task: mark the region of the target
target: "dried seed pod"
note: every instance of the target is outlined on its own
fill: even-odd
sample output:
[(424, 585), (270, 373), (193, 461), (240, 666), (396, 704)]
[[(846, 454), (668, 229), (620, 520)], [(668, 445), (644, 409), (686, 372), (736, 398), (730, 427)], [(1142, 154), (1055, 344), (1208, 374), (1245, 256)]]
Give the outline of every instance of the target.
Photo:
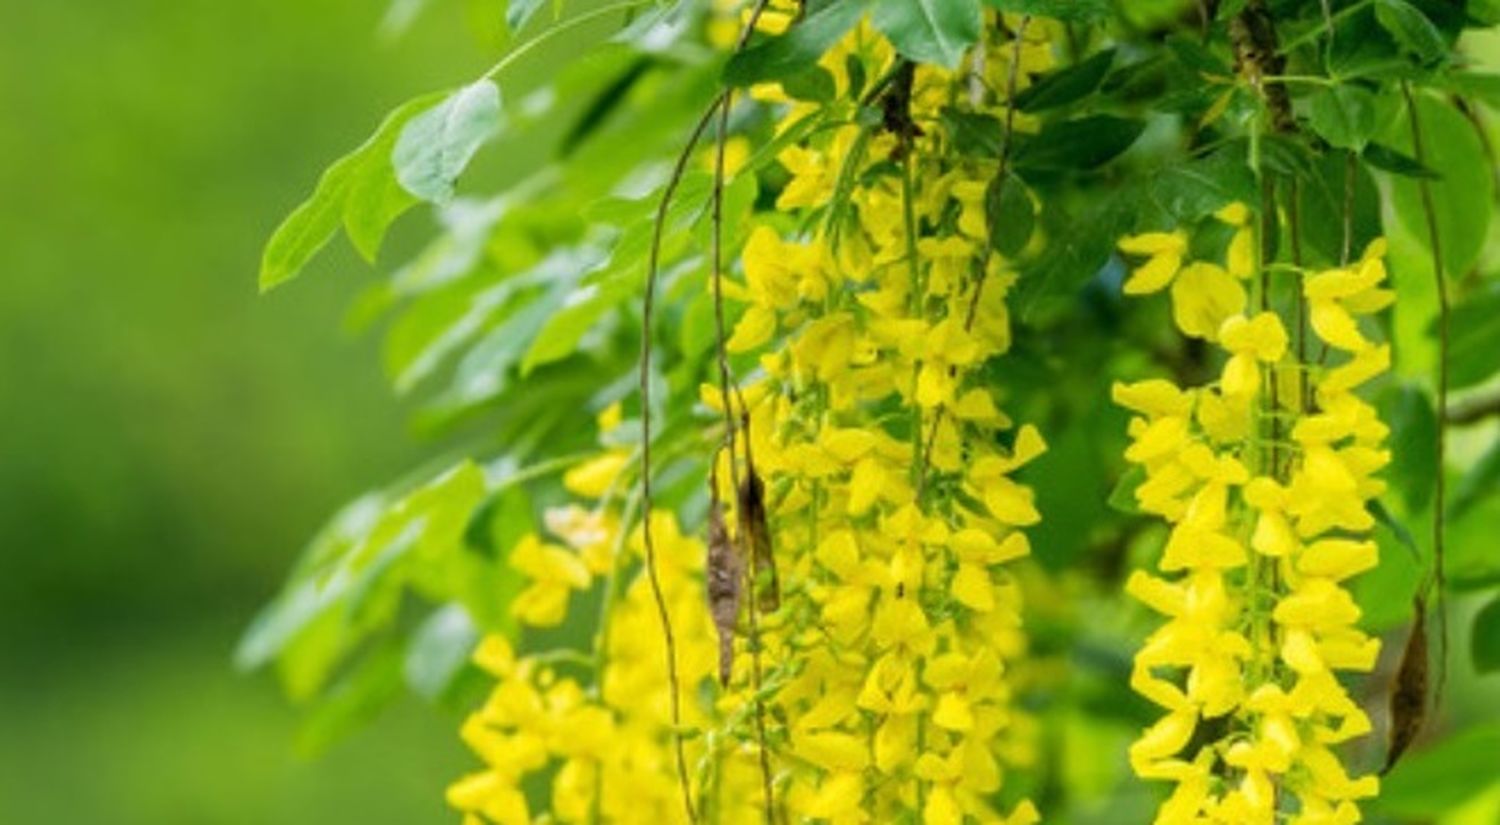
[(1429, 660), (1428, 643), (1425, 625), (1425, 599), (1419, 594), (1414, 601), (1414, 616), (1411, 630), (1401, 658), (1390, 697), (1390, 724), (1387, 760), (1381, 771), (1382, 776), (1391, 770), (1419, 733), (1425, 720), (1426, 702), (1429, 680)]
[(745, 558), (729, 535), (715, 484), (708, 516), (706, 582), (708, 603), (719, 641), (719, 675), (721, 683), (727, 686), (730, 680), (733, 658), (733, 646), (745, 575)]
[(762, 612), (776, 611), (780, 603), (779, 584), (766, 512), (763, 484), (753, 465), (748, 466), (746, 476), (741, 482), (738, 492), (738, 508), (742, 539), (746, 545), (747, 554), (752, 560), (751, 568), (754, 572), (757, 604)]

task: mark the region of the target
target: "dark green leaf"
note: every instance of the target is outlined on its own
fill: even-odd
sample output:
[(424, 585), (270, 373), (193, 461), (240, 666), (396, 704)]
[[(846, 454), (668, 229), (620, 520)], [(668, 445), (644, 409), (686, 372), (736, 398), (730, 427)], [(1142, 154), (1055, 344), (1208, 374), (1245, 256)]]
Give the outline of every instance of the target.
[(1224, 78), (1233, 74), (1232, 69), (1222, 60), (1202, 44), (1199, 40), (1181, 35), (1173, 35), (1167, 39), (1166, 44), (1178, 61), (1185, 66), (1202, 75)]
[(1406, 0), (1375, 0), (1375, 14), (1378, 21), (1405, 51), (1417, 58), (1423, 65), (1432, 65), (1443, 61), (1447, 55), (1447, 44), (1442, 34), (1427, 16)]
[(990, 243), (994, 249), (1006, 258), (1014, 258), (1026, 247), (1033, 234), (1035, 226), (1034, 205), (1023, 182), (1011, 174), (1003, 178), (995, 177), (987, 188), (985, 201)]
[(1112, 65), (1115, 54), (1115, 49), (1108, 49), (1092, 56), (1080, 63), (1046, 74), (1015, 97), (1014, 104), (1018, 110), (1026, 112), (1037, 112), (1070, 104), (1087, 96), (1097, 89)]
[(1160, 170), (1148, 187), (1149, 197), (1168, 214), (1180, 221), (1188, 222), (1195, 221), (1233, 202), (1256, 203), (1256, 182), (1238, 146), (1231, 146), (1190, 162), (1170, 164)]
[(1101, 114), (1047, 124), (1040, 132), (1018, 148), (1013, 158), (1017, 170), (1084, 170), (1096, 168), (1121, 154), (1133, 144), (1144, 128), (1144, 121)]
[(853, 26), (865, 9), (864, 0), (835, 0), (808, 15), (783, 35), (755, 44), (733, 56), (724, 67), (723, 82), (733, 86), (743, 86), (786, 79), (807, 70)]
[(1362, 149), (1376, 130), (1375, 101), (1373, 94), (1362, 87), (1349, 84), (1341, 84), (1317, 90), (1308, 100), (1308, 119), (1314, 132), (1334, 147), (1358, 150)]
[(820, 66), (816, 65), (783, 79), (781, 85), (788, 96), (797, 100), (813, 102), (831, 102), (836, 94), (836, 86), (832, 74)]
[(1489, 674), (1500, 670), (1500, 597), (1496, 597), (1481, 609), (1475, 617), (1471, 634), (1471, 656), (1475, 671), (1480, 674)]
[(1131, 515), (1138, 515), (1141, 511), (1135, 495), (1136, 490), (1146, 477), (1145, 470), (1138, 465), (1131, 465), (1118, 479), (1109, 496), (1108, 503), (1111, 508), (1118, 512)]
[(978, 0), (873, 0), (872, 21), (875, 28), (889, 38), (900, 53), (911, 60), (956, 68), (967, 50), (978, 41), (981, 28), (981, 11)]
[(499, 132), (501, 124), (501, 100), (499, 86), (487, 79), (481, 79), (454, 92), (436, 106), (413, 118), (402, 130), (391, 156), (397, 179), (408, 192), (423, 200), (442, 202), (452, 197), (455, 183), (479, 148)]
[(1004, 126), (999, 119), (991, 115), (961, 110), (949, 106), (941, 112), (940, 117), (943, 127), (953, 145), (960, 153), (973, 157), (992, 159), (998, 158), (1001, 152), (1001, 139)]
[[(1301, 178), (1298, 193), (1300, 207), (1298, 214), (1302, 229), (1304, 265), (1326, 267), (1339, 265), (1343, 257), (1344, 214), (1348, 191), (1347, 180), (1351, 169), (1346, 152), (1328, 152), (1316, 161), (1311, 175)], [(1382, 233), (1379, 191), (1372, 176), (1365, 166), (1356, 162), (1352, 167), (1354, 183), (1350, 246), (1350, 255), (1357, 255), (1371, 241)]]
[(1414, 158), (1389, 146), (1380, 143), (1370, 142), (1361, 154), (1361, 158), (1372, 167), (1387, 172), (1405, 177), (1435, 179), (1439, 178), (1439, 174), (1435, 171), (1419, 162)]

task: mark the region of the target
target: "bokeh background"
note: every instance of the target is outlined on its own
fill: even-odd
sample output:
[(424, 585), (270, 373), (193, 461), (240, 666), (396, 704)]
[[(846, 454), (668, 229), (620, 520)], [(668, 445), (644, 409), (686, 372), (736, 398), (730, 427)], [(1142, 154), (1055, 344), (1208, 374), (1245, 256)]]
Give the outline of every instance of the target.
[[(88, 822), (133, 825), (261, 823), (445, 823), (440, 789), (467, 763), (448, 718), (410, 699), (313, 762), (297, 749), (296, 718), (267, 676), (239, 677), (230, 665), (235, 640), (259, 604), (271, 596), (302, 545), (339, 504), (409, 467), (420, 446), (380, 372), (376, 340), (342, 331), (339, 320), (369, 272), (343, 247), (317, 260), (316, 274), (261, 300), (254, 293), (261, 244), (283, 215), (309, 191), (321, 167), (365, 138), (389, 107), (474, 73), (493, 57), (456, 5), (422, 17), (399, 41), (378, 34), (385, 5), (341, 0), (0, 0), (0, 583), (0, 823)], [(425, 219), (414, 216), (404, 228), (420, 237)]]

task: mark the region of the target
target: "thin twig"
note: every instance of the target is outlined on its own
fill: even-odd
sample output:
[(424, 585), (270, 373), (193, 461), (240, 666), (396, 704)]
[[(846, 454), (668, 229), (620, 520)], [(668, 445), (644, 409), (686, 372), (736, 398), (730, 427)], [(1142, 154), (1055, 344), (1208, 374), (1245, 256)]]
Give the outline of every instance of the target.
[[(692, 154), (714, 116), (727, 102), (730, 92), (725, 89), (716, 96), (695, 125), (675, 161), (656, 211), (644, 290), (639, 383), (642, 408), (641, 415), (642, 465), (640, 479), (643, 517), (642, 531), (648, 577), (663, 632), (667, 660), (675, 760), (682, 799), (689, 822), (696, 825), (698, 818), (687, 768), (681, 705), (681, 688), (677, 662), (675, 637), (669, 611), (660, 582), (652, 523), (653, 502), (651, 453), (652, 435), (651, 373), (653, 320), (657, 277), (659, 272), (662, 241), (668, 212)], [(741, 31), (734, 50), (739, 51), (748, 40), (764, 4), (761, 0), (756, 11)]]
[[(734, 412), (734, 397), (739, 398), (742, 413), (746, 420), (745, 436), (747, 455), (749, 461), (748, 409), (733, 377), (727, 354), (722, 285), (723, 275), (722, 237), (723, 233), (723, 193), (725, 173), (725, 141), (733, 97), (732, 92), (726, 91), (718, 110), (711, 217), (712, 222), (711, 265), (716, 336), (716, 351), (725, 428), (725, 439), (729, 450), (731, 479), (734, 491), (741, 488), (739, 461), (735, 448), (738, 430)], [(766, 730), (764, 702), (761, 696), (762, 674), (758, 599), (753, 588), (759, 577), (758, 555), (743, 546), (746, 538), (742, 532), (735, 537), (749, 557), (750, 597), (747, 601), (750, 627), (751, 677), (764, 815), (767, 825), (775, 825), (773, 781)], [(735, 48), (741, 48), (770, 0), (758, 0)]]
[[(1418, 184), (1428, 235), (1438, 301), (1438, 343), (1436, 448), (1432, 534), (1434, 564), (1429, 586), (1435, 588), (1439, 630), (1439, 671), (1433, 695), (1434, 711), (1440, 703), (1446, 680), (1448, 648), (1448, 632), (1445, 587), (1446, 482), (1444, 469), (1446, 453), (1446, 420), (1450, 379), (1449, 369), (1450, 311), (1444, 261), (1434, 201), (1429, 182), (1421, 177)], [(1425, 166), (1427, 161), (1420, 117), (1409, 83), (1403, 81), (1401, 87), (1407, 108), (1415, 159)]]
[(670, 203), (680, 183), (692, 152), (707, 126), (715, 109), (711, 107), (695, 126), (666, 183), (657, 211), (649, 256), (644, 296), (639, 377), (639, 390), (642, 401), (641, 418), (642, 464), (640, 478), (642, 509), (642, 531), (648, 577), (663, 632), (666, 652), (676, 767), (684, 805), (690, 823), (697, 822), (686, 762), (681, 707), (680, 686), (674, 633), (669, 611), (660, 582), (652, 524), (653, 501), (651, 459), (652, 432), (651, 373), (652, 335), (655, 292), (662, 236)]

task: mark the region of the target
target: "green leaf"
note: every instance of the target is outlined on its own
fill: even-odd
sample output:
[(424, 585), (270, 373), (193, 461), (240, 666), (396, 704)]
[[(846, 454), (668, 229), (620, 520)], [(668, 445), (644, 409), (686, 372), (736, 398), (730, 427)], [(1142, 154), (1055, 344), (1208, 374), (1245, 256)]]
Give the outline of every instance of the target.
[(259, 289), (265, 292), (295, 277), (312, 257), (330, 240), (337, 229), (349, 187), (352, 168), (360, 161), (357, 153), (338, 160), (323, 173), (311, 197), (298, 206), (277, 228), (264, 249), (259, 277)]
[(1415, 537), (1405, 523), (1392, 514), (1381, 500), (1375, 499), (1369, 505), (1369, 509), (1377, 524), (1385, 528), (1389, 533), (1403, 548), (1407, 550), (1414, 561), (1420, 562), (1423, 555), (1421, 549), (1417, 544)]
[(1115, 54), (1115, 49), (1108, 49), (1092, 56), (1080, 63), (1044, 75), (1032, 85), (1017, 95), (1013, 105), (1022, 112), (1038, 112), (1067, 105), (1092, 94), (1099, 86), (1112, 65)]
[(1462, 71), (1444, 72), (1433, 79), (1442, 88), (1453, 93), (1479, 101), (1493, 107), (1500, 108), (1500, 74)]
[(873, 0), (872, 21), (875, 28), (890, 39), (899, 53), (912, 60), (940, 65), (950, 69), (957, 68), (966, 51), (978, 41), (981, 29), (981, 11), (978, 0)]
[(526, 26), (537, 12), (547, 4), (548, 0), (509, 0), (505, 5), (505, 19), (506, 25), (510, 32), (517, 32)]
[(1253, 203), (1257, 201), (1255, 180), (1239, 147), (1227, 147), (1204, 157), (1185, 163), (1170, 164), (1160, 169), (1149, 185), (1148, 196), (1165, 212), (1182, 222), (1195, 221), (1233, 202)]
[[(1455, 279), (1465, 277), (1478, 260), (1488, 235), (1493, 211), (1494, 177), (1486, 172), (1491, 167), (1480, 138), (1467, 118), (1444, 100), (1424, 95), (1415, 100), (1424, 140), (1425, 158), (1441, 178), (1429, 182), (1448, 277)], [(1427, 221), (1418, 181), (1399, 177), (1391, 180), (1391, 199), (1394, 212), (1410, 233), (1426, 245), (1428, 241)], [(1401, 117), (1393, 126), (1402, 149), (1411, 148), (1409, 118)]]
[[(1500, 370), (1500, 360), (1495, 355), (1500, 352), (1500, 284), (1491, 286), (1468, 297), (1453, 310), (1450, 316), (1450, 335), (1449, 360), (1451, 385), (1456, 390), (1482, 383)], [(1428, 331), (1435, 334), (1435, 326)]]
[(480, 146), (498, 134), (501, 124), (501, 99), (499, 87), (486, 77), (455, 91), (439, 104), (413, 118), (402, 130), (391, 156), (400, 185), (417, 198), (435, 202), (444, 202), (452, 197), (456, 181)]
[(1402, 48), (1424, 65), (1433, 65), (1441, 62), (1446, 58), (1448, 50), (1446, 42), (1442, 34), (1427, 16), (1406, 0), (1375, 0), (1375, 16), (1380, 25), (1385, 28)]
[(1390, 423), (1393, 434), (1392, 446), (1393, 460), (1388, 477), (1394, 481), (1403, 498), (1407, 512), (1419, 513), (1425, 510), (1431, 500), (1437, 472), (1436, 451), (1436, 437), (1437, 421), (1433, 403), (1423, 391), (1412, 383), (1404, 383), (1395, 389), (1388, 403), (1386, 418)]
[(316, 755), (372, 719), (396, 697), (401, 683), (401, 658), (399, 646), (392, 644), (385, 644), (367, 654), (334, 684), (303, 722), (298, 732), (297, 746), (304, 755)]
[(1408, 155), (1385, 144), (1370, 142), (1361, 154), (1361, 158), (1373, 168), (1404, 177), (1426, 179), (1437, 179), (1441, 176), (1437, 172)]
[(1500, 492), (1500, 440), (1496, 440), (1484, 453), (1461, 477), (1447, 505), (1447, 516), (1450, 521), (1459, 519), (1481, 501)]
[(1005, 178), (995, 177), (987, 187), (985, 203), (989, 229), (989, 237), (992, 247), (1005, 258), (1015, 258), (1027, 245), (1033, 234), (1036, 222), (1033, 202), (1023, 182), (1008, 173)]
[(1118, 156), (1132, 145), (1144, 129), (1144, 121), (1100, 114), (1046, 124), (1038, 134), (1019, 147), (1013, 157), (1017, 170), (1086, 170), (1098, 167)]
[(1308, 100), (1308, 119), (1313, 130), (1333, 147), (1361, 150), (1376, 131), (1375, 96), (1362, 87), (1349, 84), (1341, 84), (1317, 90)]
[(451, 603), (435, 609), (415, 632), (410, 640), (403, 665), (403, 672), (406, 682), (413, 692), (430, 701), (438, 701), (449, 691), (468, 664), (470, 656), (479, 640), (479, 633), (465, 608), (461, 604)]
[(436, 103), (441, 97), (441, 92), (421, 96), (407, 102), (392, 112), (366, 146), (367, 155), (363, 162), (351, 171), (343, 212), (345, 231), (356, 250), (370, 263), (376, 260), (387, 229), (402, 214), (418, 202), (397, 182), (390, 158), (401, 129), (416, 115)]
[(1141, 513), (1135, 493), (1140, 484), (1146, 480), (1145, 470), (1140, 465), (1131, 465), (1119, 478), (1111, 491), (1107, 502), (1110, 508), (1118, 512), (1130, 515), (1136, 515)]
[(986, 5), (1007, 12), (1043, 16), (1061, 20), (1079, 22), (1091, 22), (1110, 18), (1111, 12), (1108, 0), (984, 0)]
[(1372, 803), (1372, 807), (1389, 816), (1427, 821), (1447, 812), (1500, 782), (1494, 767), (1494, 755), (1500, 752), (1500, 724), (1491, 722), (1469, 727), (1424, 750), (1408, 755), (1381, 781), (1381, 793)]
[[(1305, 260), (1304, 265), (1327, 267), (1337, 266), (1342, 260), (1344, 211), (1348, 188), (1347, 184), (1350, 168), (1347, 152), (1326, 152), (1314, 162), (1311, 175), (1303, 178), (1298, 190), (1300, 208), (1297, 213), (1301, 224)], [(1357, 163), (1353, 165), (1354, 191), (1350, 251), (1356, 253), (1382, 233), (1380, 211), (1380, 194), (1373, 177), (1363, 165)]]
[(601, 283), (585, 285), (572, 291), (565, 305), (550, 318), (537, 335), (523, 357), (519, 372), (524, 376), (540, 366), (563, 359), (575, 352), (583, 336), (606, 314), (620, 307), (625, 298), (634, 294), (638, 285), (636, 268), (632, 267), (614, 274)]
[(368, 259), (374, 260), (387, 226), (413, 203), (395, 184), (389, 156), (396, 137), (413, 116), (434, 104), (438, 95), (424, 95), (404, 103), (388, 114), (372, 136), (356, 149), (333, 163), (322, 175), (311, 196), (299, 206), (277, 228), (264, 248), (258, 284), (262, 293), (296, 277), (315, 254), (327, 244), (342, 221), (355, 247)]
[(808, 15), (782, 35), (753, 45), (731, 57), (722, 72), (725, 84), (741, 87), (759, 83), (780, 81), (798, 75), (816, 64), (819, 58), (849, 31), (865, 10), (864, 0), (834, 0)]
[(1480, 674), (1489, 674), (1500, 670), (1500, 597), (1496, 597), (1481, 609), (1475, 617), (1471, 634), (1471, 658), (1476, 672)]
[(940, 120), (955, 149), (965, 155), (992, 160), (999, 157), (1001, 150), (1001, 135), (1004, 128), (1000, 120), (992, 115), (966, 111), (952, 107), (945, 107), (940, 114)]

